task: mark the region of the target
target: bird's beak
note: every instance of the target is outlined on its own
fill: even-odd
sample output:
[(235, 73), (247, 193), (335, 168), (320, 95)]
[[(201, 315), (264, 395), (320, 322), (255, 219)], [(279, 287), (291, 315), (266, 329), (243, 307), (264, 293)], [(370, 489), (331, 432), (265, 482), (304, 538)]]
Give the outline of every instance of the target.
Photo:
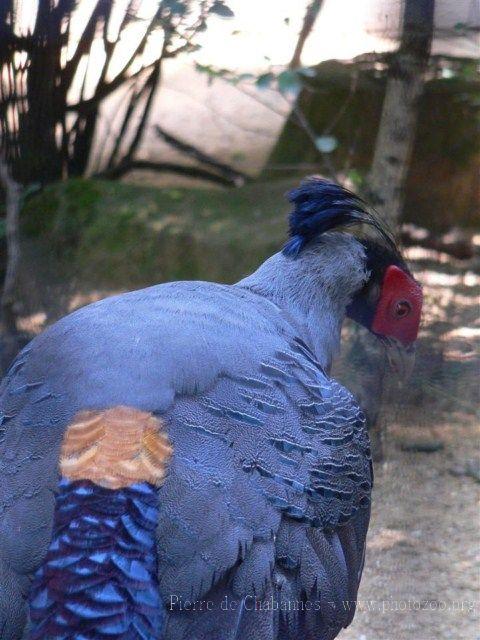
[(403, 381), (409, 378), (413, 369), (415, 361), (415, 348), (414, 344), (406, 346), (396, 339), (390, 337), (386, 337), (382, 340), (386, 348), (386, 354), (391, 368)]

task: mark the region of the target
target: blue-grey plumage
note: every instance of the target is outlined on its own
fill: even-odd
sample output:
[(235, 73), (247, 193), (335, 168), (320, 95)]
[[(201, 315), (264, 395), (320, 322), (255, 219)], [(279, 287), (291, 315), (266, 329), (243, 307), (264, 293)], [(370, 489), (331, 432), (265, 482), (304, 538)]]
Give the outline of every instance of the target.
[(129, 637), (148, 638), (160, 637), (164, 621), (164, 608), (156, 583), (155, 529), (158, 517), (158, 500), (154, 486), (145, 482), (118, 489), (105, 489), (90, 481), (73, 481), (61, 479), (57, 496), (52, 539), (44, 561), (34, 577), (30, 588), (28, 640), (62, 639), (66, 638), (87, 639), (125, 639)]
[[(164, 640), (328, 640), (350, 622), (363, 565), (372, 478), (368, 436), (362, 414), (351, 394), (328, 375), (331, 362), (339, 348), (341, 327), (347, 306), (369, 279), (364, 245), (352, 236), (331, 231), (308, 243), (295, 259), (279, 252), (246, 279), (232, 286), (201, 282), (170, 283), (100, 301), (69, 315), (36, 338), (18, 357), (0, 389), (0, 627), (2, 640), (21, 638), (29, 576), (42, 565), (51, 537), (60, 448), (65, 429), (78, 412), (124, 406), (144, 411), (161, 419), (173, 449), (164, 484), (158, 489), (159, 511), (157, 533), (158, 589), (167, 610)], [(205, 602), (204, 607), (183, 606), (193, 602)]]

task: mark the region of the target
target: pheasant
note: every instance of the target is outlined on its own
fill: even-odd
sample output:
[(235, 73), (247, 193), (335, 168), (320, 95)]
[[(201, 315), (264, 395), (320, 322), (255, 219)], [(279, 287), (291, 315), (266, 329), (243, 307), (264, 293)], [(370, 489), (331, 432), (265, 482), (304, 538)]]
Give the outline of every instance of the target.
[[(172, 282), (112, 297), (76, 310), (34, 339), (19, 355), (0, 386), (0, 635), (3, 640), (27, 639), (260, 640), (332, 640), (352, 619), (364, 561), (373, 476), (366, 422), (352, 395), (330, 375), (331, 364), (339, 349), (342, 324), (346, 315), (365, 326), (384, 343), (396, 368), (405, 372), (412, 357), (421, 315), (422, 293), (388, 232), (357, 195), (315, 176), (291, 191), (290, 237), (282, 250), (265, 261), (255, 272), (233, 285), (198, 282)], [(354, 236), (346, 229), (358, 223), (374, 233)]]

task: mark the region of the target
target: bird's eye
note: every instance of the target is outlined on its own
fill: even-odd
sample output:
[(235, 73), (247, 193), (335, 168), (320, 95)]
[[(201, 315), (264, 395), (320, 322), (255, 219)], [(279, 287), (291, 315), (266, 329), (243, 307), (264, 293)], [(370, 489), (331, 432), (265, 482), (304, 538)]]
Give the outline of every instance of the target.
[(395, 305), (394, 310), (394, 314), (396, 318), (400, 319), (405, 317), (409, 315), (412, 309), (411, 304), (406, 300), (399, 300)]

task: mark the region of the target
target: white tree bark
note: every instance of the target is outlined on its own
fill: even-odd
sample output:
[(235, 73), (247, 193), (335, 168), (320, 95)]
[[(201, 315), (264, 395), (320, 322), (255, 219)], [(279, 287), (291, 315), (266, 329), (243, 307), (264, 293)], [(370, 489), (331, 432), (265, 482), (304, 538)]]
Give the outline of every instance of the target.
[(403, 206), (403, 196), (415, 137), (419, 98), (423, 92), (426, 70), (430, 53), (434, 22), (434, 8), (435, 0), (405, 0), (404, 13), (404, 22), (400, 46), (391, 63), (371, 169), (367, 179), (366, 194), (368, 199), (380, 212), (384, 220), (391, 226), (393, 231), (397, 230)]
[[(404, 20), (400, 46), (391, 61), (382, 111), (371, 168), (366, 182), (365, 197), (380, 213), (393, 232), (398, 232), (403, 206), (405, 187), (415, 137), (419, 100), (424, 88), (426, 70), (430, 54), (434, 23), (434, 12), (435, 0), (404, 0)], [(387, 381), (385, 352), (368, 340), (364, 350), (367, 354), (365, 368), (374, 372), (375, 382), (370, 381), (361, 395), (367, 396), (366, 406), (370, 415), (369, 426), (374, 457), (378, 460), (383, 458), (388, 417), (386, 413)]]
[(408, 83), (403, 79), (393, 78), (388, 81), (372, 165), (367, 181), (368, 187), (368, 198), (377, 209), (382, 213), (382, 217), (395, 232), (398, 226), (403, 207), (403, 196), (415, 135), (417, 116), (417, 103), (422, 92), (424, 83), (423, 76), (415, 75)]

